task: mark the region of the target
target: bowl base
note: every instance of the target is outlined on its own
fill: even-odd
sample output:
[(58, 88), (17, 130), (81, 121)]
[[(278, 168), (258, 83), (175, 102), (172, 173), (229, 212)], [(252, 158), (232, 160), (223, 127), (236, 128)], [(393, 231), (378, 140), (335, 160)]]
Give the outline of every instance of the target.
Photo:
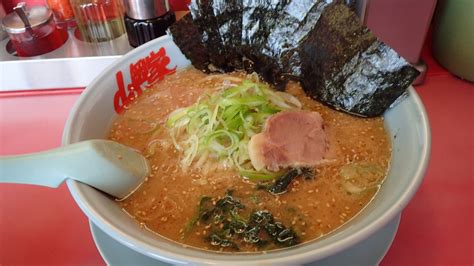
[[(398, 214), (394, 219), (381, 229), (371, 236), (349, 249), (314, 263), (304, 264), (307, 265), (329, 266), (332, 265), (378, 265), (388, 251), (393, 241), (399, 226), (400, 218)], [(90, 221), (90, 226), (94, 241), (104, 261), (109, 265), (171, 265), (166, 263), (158, 261), (137, 252), (121, 244), (109, 236), (96, 226)]]

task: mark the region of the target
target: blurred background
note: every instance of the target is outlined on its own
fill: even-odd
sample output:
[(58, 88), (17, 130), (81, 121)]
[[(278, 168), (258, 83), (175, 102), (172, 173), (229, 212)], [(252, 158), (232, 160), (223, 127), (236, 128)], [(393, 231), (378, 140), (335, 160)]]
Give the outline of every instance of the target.
[[(352, 6), (359, 16), (362, 22), (370, 28), (376, 36), (393, 48), (422, 73), (413, 85), (423, 84), (427, 70), (427, 63), (422, 59), (423, 48), (428, 35), (430, 51), (440, 64), (455, 75), (467, 80), (474, 81), (474, 14), (474, 0), (459, 0), (453, 1), (439, 0), (344, 0), (347, 4)], [(3, 10), (1, 16), (11, 13), (18, 3), (25, 2), (29, 8), (37, 6), (49, 6), (53, 11), (56, 21), (60, 25), (66, 21), (70, 34), (76, 36), (68, 41), (63, 40), (65, 48), (46, 54), (43, 58), (60, 58), (83, 57), (93, 55), (106, 56), (124, 54), (134, 47), (159, 36), (163, 31), (156, 28), (154, 36), (149, 36), (144, 40), (137, 40), (137, 36), (146, 35), (143, 28), (137, 24), (146, 19), (163, 16), (163, 12), (169, 9), (171, 12), (187, 10), (188, 0), (151, 1), (121, 0), (96, 1), (88, 0), (2, 0)], [(119, 14), (121, 22), (114, 26), (112, 19), (103, 24), (116, 34), (109, 36), (89, 36), (82, 25), (83, 20), (92, 19), (80, 15), (88, 12), (77, 7), (91, 1), (95, 3), (106, 2), (117, 2), (118, 7), (108, 7), (109, 12)], [(155, 6), (147, 6), (144, 8), (167, 9), (158, 14), (141, 14), (135, 12), (141, 4), (155, 1)], [(174, 21), (174, 17), (168, 17), (168, 24), (158, 21), (150, 22), (149, 27), (166, 27)], [(0, 61), (17, 60), (18, 58), (10, 56), (0, 47)], [(5, 40), (0, 45), (5, 46), (9, 53), (15, 53), (10, 44)], [(32, 54), (18, 54), (24, 58), (28, 56), (43, 54), (42, 50)], [(98, 43), (88, 46), (76, 39)], [(74, 14), (69, 6), (69, 13), (65, 6), (72, 2)], [(116, 38), (127, 32), (129, 45), (126, 37)], [(163, 7), (156, 7), (157, 2), (165, 3)], [(125, 26), (116, 26), (123, 23), (125, 14)], [(75, 31), (70, 29), (76, 26), (80, 29)], [(65, 83), (64, 86), (70, 86), (74, 84)], [(78, 82), (80, 86), (88, 84)], [(107, 44), (103, 41), (112, 41)], [(58, 49), (51, 46), (52, 50)]]

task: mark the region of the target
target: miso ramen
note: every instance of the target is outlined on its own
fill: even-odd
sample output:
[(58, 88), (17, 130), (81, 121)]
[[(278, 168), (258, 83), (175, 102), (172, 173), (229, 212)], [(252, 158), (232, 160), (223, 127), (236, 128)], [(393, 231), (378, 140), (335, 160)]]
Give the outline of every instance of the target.
[[(188, 68), (169, 76), (144, 92), (113, 123), (108, 138), (139, 150), (149, 161), (151, 172), (142, 186), (125, 200), (118, 202), (124, 211), (136, 219), (143, 227), (171, 240), (200, 249), (235, 252), (253, 252), (287, 247), (317, 239), (335, 230), (359, 213), (373, 198), (385, 176), (390, 163), (391, 145), (382, 118), (359, 118), (332, 109), (306, 96), (298, 83), (288, 83), (285, 93), (277, 92), (254, 76), (241, 73), (207, 75), (193, 68)], [(256, 169), (249, 157), (248, 147), (251, 137), (267, 129), (266, 120), (280, 112), (287, 112), (295, 109), (318, 113), (322, 119), (326, 145), (324, 156), (317, 164), (310, 166), (281, 167), (277, 169)], [(262, 93), (262, 95), (248, 95), (244, 93)], [(233, 93), (238, 96), (229, 99)]]

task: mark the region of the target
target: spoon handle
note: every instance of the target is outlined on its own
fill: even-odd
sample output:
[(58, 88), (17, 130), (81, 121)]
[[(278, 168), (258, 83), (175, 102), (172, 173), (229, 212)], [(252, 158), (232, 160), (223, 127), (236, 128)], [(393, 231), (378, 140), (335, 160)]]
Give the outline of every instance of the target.
[(0, 183), (32, 184), (56, 188), (68, 177), (68, 173), (82, 169), (87, 170), (87, 163), (88, 159), (85, 157), (83, 145), (74, 144), (69, 146), (41, 152), (22, 155), (0, 157)]
[(26, 14), (26, 3), (24, 2), (19, 2), (13, 9), (17, 14), (20, 18), (24, 24), (26, 28), (31, 28), (31, 25), (27, 15)]
[(0, 157), (0, 183), (11, 183), (40, 185), (50, 187), (58, 187), (65, 179), (70, 178), (92, 186), (118, 198), (122, 198), (139, 186), (147, 175), (149, 170), (146, 159), (141, 155), (135, 151), (125, 146), (112, 141), (102, 140), (89, 140), (47, 151), (23, 155)]

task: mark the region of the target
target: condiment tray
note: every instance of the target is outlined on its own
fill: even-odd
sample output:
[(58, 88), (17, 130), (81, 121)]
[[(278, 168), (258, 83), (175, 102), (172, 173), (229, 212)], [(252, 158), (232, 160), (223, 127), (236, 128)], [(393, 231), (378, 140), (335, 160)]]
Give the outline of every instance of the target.
[(78, 28), (68, 29), (68, 40), (59, 48), (43, 55), (30, 57), (17, 57), (9, 52), (10, 49), (9, 38), (0, 41), (0, 91), (39, 90), (43, 89), (72, 88), (85, 87), (100, 73), (110, 64), (132, 49), (125, 34), (111, 41), (98, 43), (90, 43), (79, 40), (76, 30)]

